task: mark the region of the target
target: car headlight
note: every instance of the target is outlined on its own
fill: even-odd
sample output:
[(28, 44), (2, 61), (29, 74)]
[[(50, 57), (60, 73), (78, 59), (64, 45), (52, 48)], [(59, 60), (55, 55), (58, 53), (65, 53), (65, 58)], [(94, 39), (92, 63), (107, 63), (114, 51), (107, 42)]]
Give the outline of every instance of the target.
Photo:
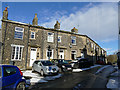
[(62, 66), (62, 68), (65, 68), (65, 66)]

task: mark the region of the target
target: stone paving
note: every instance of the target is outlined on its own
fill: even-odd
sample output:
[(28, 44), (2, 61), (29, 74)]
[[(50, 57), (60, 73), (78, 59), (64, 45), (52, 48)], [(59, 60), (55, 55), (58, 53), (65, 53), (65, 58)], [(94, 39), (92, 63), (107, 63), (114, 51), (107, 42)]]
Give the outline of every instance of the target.
[[(106, 86), (108, 87), (106, 88), (109, 88), (113, 90), (114, 89), (119, 89), (120, 90), (120, 69), (117, 68), (117, 71), (111, 74), (110, 73), (109, 80)], [(115, 68), (116, 68), (116, 67), (115, 66)]]

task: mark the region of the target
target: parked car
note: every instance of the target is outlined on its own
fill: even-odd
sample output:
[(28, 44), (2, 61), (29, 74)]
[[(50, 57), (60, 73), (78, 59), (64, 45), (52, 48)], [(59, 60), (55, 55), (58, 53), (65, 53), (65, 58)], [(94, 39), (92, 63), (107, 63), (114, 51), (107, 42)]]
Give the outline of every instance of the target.
[(58, 66), (57, 66), (50, 61), (48, 60), (37, 60), (33, 63), (32, 70), (32, 71), (36, 71), (40, 73), (42, 76), (47, 75), (58, 74), (59, 70)]
[(71, 64), (72, 60), (64, 60), (67, 62), (70, 64)]
[(23, 73), (21, 71), (17, 66), (7, 65), (0, 65), (0, 87), (2, 90), (6, 89), (5, 90), (9, 89), (12, 90), (16, 90), (20, 89), (25, 90), (26, 82), (26, 81), (23, 77)]
[(79, 65), (78, 60), (72, 60), (74, 61), (70, 61), (72, 62), (70, 63), (73, 69), (75, 69), (79, 68)]
[(112, 65), (112, 63), (111, 62), (107, 62), (107, 65)]
[(99, 60), (96, 62), (97, 64), (106, 65), (106, 63), (104, 61), (100, 60)]
[(86, 68), (91, 66), (92, 65), (92, 61), (91, 61), (87, 58), (82, 58), (78, 60), (79, 68)]
[(68, 60), (60, 59), (54, 59), (51, 61), (59, 67), (59, 71), (62, 72), (68, 71), (72, 71), (72, 66), (66, 61)]

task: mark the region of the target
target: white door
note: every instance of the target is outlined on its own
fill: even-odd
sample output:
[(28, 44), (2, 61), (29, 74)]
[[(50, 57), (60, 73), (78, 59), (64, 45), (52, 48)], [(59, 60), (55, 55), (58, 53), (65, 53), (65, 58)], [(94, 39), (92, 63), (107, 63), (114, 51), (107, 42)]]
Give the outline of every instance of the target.
[(85, 53), (81, 52), (81, 58), (84, 58), (84, 54)]
[(36, 59), (36, 53), (37, 49), (35, 48), (31, 48), (30, 57), (30, 67), (31, 67), (33, 63)]
[(64, 50), (60, 50), (59, 55), (59, 59), (64, 59)]

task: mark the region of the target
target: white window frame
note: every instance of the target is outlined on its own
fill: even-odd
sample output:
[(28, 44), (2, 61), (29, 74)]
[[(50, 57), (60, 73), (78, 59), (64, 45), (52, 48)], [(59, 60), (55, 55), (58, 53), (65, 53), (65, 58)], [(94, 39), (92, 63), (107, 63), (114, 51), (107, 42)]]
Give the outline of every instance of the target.
[(90, 42), (90, 48), (92, 48), (92, 42)]
[(73, 52), (72, 54), (73, 51), (75, 52), (74, 55), (76, 55), (74, 59), (76, 59), (77, 55), (77, 51), (75, 50), (72, 50), (71, 53), (71, 58), (72, 60), (72, 56)]
[(102, 54), (103, 56), (104, 52), (102, 49)]
[(64, 54), (62, 59), (66, 58), (65, 57), (64, 49), (60, 49), (59, 54), (59, 59), (61, 59), (61, 58), (60, 54), (63, 53)]
[[(23, 39), (24, 32), (24, 28), (19, 27), (15, 27), (15, 32), (22, 32), (23, 34), (22, 33), (22, 38), (15, 38), (15, 34), (14, 33), (14, 38), (17, 39)], [(23, 30), (21, 31), (17, 30), (16, 28), (19, 28)]]
[(87, 45), (89, 45), (89, 40), (87, 38)]
[[(53, 42), (54, 40), (54, 33), (50, 32), (49, 31), (47, 34), (47, 41), (49, 42)], [(49, 35), (49, 33), (53, 34), (51, 35)]]
[(91, 41), (91, 47), (93, 50), (93, 43)]
[[(11, 48), (12, 46), (11, 57), (11, 61), (21, 61), (22, 59), (23, 47), (25, 46), (19, 45), (13, 45), (12, 43)], [(14, 58), (12, 58), (13, 54), (13, 47), (15, 47), (15, 52), (14, 55), (15, 53)], [(17, 48), (18, 46), (18, 58), (17, 60), (16, 57)], [(22, 48), (21, 50), (21, 57), (20, 55), (20, 48)], [(19, 60), (20, 57), (22, 58), (20, 59)]]
[[(71, 41), (72, 45), (76, 45), (76, 36), (71, 36)], [(75, 43), (72, 43), (72, 40), (75, 40)]]
[(93, 48), (95, 51), (95, 44), (93, 44)]
[[(31, 32), (30, 39), (35, 39), (35, 35), (36, 33), (33, 31), (31, 31)], [(31, 37), (33, 35), (34, 35), (34, 38)], [(31, 33), (35, 33), (33, 34)]]
[(58, 36), (58, 39), (60, 39), (60, 41), (57, 42), (61, 42), (61, 37), (61, 36)]

